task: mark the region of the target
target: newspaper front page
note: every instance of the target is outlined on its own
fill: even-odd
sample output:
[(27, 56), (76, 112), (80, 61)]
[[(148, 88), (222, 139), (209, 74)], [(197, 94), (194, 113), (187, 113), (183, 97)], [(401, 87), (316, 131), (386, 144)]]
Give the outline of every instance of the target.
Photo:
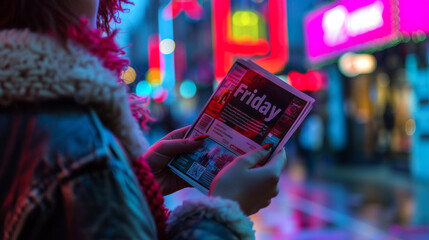
[(208, 133), (209, 138), (205, 139), (203, 147), (192, 153), (177, 156), (170, 162), (170, 166), (174, 172), (202, 191), (207, 193), (211, 183), (217, 173), (237, 156), (248, 152), (268, 143), (273, 143), (272, 152), (274, 152), (283, 146), (311, 109), (314, 100), (310, 97), (290, 86), (275, 76), (248, 60), (237, 60), (233, 66), (216, 90), (188, 132), (186, 137), (194, 137)]

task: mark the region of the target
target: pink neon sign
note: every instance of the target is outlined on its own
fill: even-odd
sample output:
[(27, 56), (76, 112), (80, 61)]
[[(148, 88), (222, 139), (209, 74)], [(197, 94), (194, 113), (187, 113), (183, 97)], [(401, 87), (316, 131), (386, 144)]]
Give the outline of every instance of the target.
[(305, 42), (307, 52), (307, 56), (311, 63), (317, 63), (321, 61), (336, 57), (347, 51), (356, 51), (385, 44), (393, 40), (397, 35), (394, 24), (395, 25), (392, 1), (386, 0), (342, 0), (313, 11), (306, 15), (304, 22)]
[(398, 11), (400, 27), (400, 31), (403, 33), (412, 33), (421, 31), (426, 33), (429, 32), (429, 23), (427, 17), (429, 10), (429, 1), (425, 0), (399, 0), (398, 5), (399, 11)]

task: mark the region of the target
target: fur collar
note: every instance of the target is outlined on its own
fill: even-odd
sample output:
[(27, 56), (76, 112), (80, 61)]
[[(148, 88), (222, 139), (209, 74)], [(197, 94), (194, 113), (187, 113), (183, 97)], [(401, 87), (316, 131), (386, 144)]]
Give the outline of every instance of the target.
[(80, 45), (70, 40), (66, 44), (66, 49), (50, 36), (35, 33), (25, 30), (6, 30), (0, 32), (0, 106), (4, 106), (17, 101), (35, 102), (45, 100), (54, 100), (64, 98), (74, 99), (77, 103), (93, 107), (106, 127), (111, 130), (120, 141), (131, 159), (137, 159), (145, 150), (147, 144), (137, 123), (132, 116), (125, 85), (117, 83), (116, 75), (104, 67), (99, 59)]

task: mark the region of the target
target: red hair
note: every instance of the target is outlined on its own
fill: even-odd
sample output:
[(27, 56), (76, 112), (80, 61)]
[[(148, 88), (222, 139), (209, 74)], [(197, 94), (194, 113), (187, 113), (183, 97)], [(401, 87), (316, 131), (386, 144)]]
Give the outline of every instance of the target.
[(127, 10), (129, 9), (127, 9), (122, 7), (123, 4), (134, 4), (130, 1), (126, 0), (100, 0), (99, 11), (98, 10), (97, 21), (97, 26), (98, 28), (107, 32), (110, 33), (110, 28), (109, 24), (112, 20), (117, 23), (121, 23), (121, 20), (118, 15), (119, 12), (123, 12)]
[[(71, 10), (66, 1), (62, 0), (2, 0), (0, 3), (0, 29), (23, 29), (27, 28), (35, 32), (45, 33), (49, 32), (53, 33), (61, 39), (66, 39), (66, 34), (67, 30), (70, 25), (79, 23), (81, 16)], [(111, 28), (109, 24), (112, 21), (120, 23), (119, 12), (123, 12), (128, 9), (123, 7), (123, 4), (132, 4), (132, 2), (128, 0), (100, 0), (99, 9), (97, 17), (97, 27), (101, 30), (110, 34), (111, 32)]]

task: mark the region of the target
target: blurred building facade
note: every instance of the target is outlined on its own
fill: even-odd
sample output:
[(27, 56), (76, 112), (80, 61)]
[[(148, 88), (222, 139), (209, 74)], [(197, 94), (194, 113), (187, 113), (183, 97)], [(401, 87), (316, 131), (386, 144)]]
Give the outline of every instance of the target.
[[(351, 1), (344, 0), (329, 3), (307, 13), (304, 20), (305, 30), (306, 57), (311, 66), (328, 69), (330, 81), (339, 77), (344, 99), (339, 99), (334, 93), (335, 84), (329, 83), (329, 102), (338, 109), (328, 107), (330, 122), (329, 126), (336, 128), (343, 125), (334, 124), (336, 115), (339, 111), (339, 104), (343, 105), (345, 121), (345, 129), (336, 131), (346, 133), (340, 136), (345, 143), (344, 150), (340, 152), (340, 161), (349, 161), (362, 164), (371, 164), (386, 163), (394, 169), (406, 172), (419, 179), (429, 179), (429, 173), (426, 158), (428, 145), (426, 119), (428, 115), (426, 99), (429, 93), (427, 89), (427, 47), (426, 34), (429, 29), (425, 22), (425, 12), (429, 6), (429, 2), (424, 0), (400, 1), (379, 0)], [(336, 134), (329, 134), (329, 142), (339, 142), (333, 138)]]

